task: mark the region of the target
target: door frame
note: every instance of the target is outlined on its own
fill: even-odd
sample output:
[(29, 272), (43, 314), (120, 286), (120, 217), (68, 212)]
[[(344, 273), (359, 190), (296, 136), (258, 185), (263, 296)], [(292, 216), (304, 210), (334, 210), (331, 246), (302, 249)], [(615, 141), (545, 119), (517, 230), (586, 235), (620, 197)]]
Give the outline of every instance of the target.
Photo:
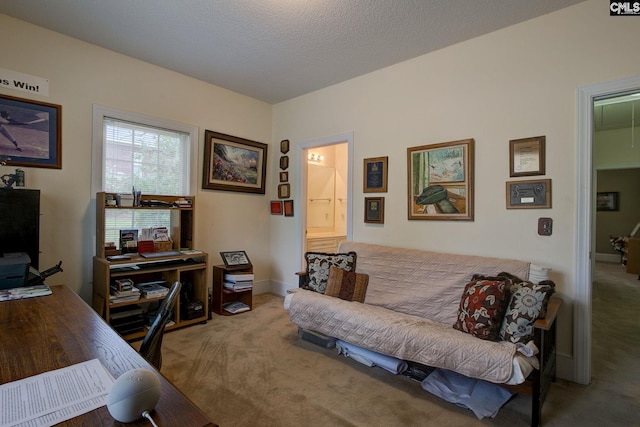
[(299, 167), (297, 171), (298, 192), (297, 197), (300, 213), (299, 229), (301, 256), (301, 268), (305, 269), (304, 260), (305, 244), (306, 236), (307, 214), (306, 199), (307, 201), (307, 152), (309, 149), (346, 143), (348, 156), (347, 165), (347, 206), (346, 229), (346, 236), (347, 240), (352, 240), (353, 186), (353, 132), (339, 134), (301, 142), (297, 146), (297, 156)]
[(575, 382), (586, 385), (590, 383), (591, 376), (592, 314), (592, 274), (595, 255), (593, 251), (595, 247), (595, 205), (593, 201), (595, 197), (593, 154), (593, 102), (598, 98), (640, 91), (640, 76), (631, 77), (579, 87), (577, 95), (577, 138), (576, 167), (577, 171), (576, 192), (576, 223), (575, 236), (576, 250), (574, 264), (575, 290), (574, 315), (574, 376)]

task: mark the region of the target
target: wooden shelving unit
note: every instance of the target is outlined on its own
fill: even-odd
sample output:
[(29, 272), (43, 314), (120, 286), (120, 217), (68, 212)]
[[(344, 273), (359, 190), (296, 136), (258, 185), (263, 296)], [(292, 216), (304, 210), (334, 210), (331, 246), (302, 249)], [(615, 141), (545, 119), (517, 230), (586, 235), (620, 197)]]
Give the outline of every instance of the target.
[(239, 301), (247, 305), (252, 309), (252, 288), (240, 291), (234, 291), (224, 288), (224, 275), (227, 273), (253, 273), (253, 266), (244, 266), (228, 267), (224, 265), (215, 265), (213, 268), (213, 276), (212, 311), (221, 315), (233, 315), (223, 309), (223, 304), (228, 302)]
[[(173, 320), (174, 324), (166, 328), (169, 330), (198, 323), (205, 323), (208, 317), (208, 254), (193, 249), (193, 218), (195, 201), (193, 196), (185, 197), (152, 195), (142, 196), (142, 200), (159, 200), (170, 204), (182, 198), (191, 200), (191, 205), (186, 207), (160, 206), (122, 207), (107, 205), (106, 200), (115, 197), (113, 193), (99, 192), (96, 197), (96, 255), (93, 259), (93, 307), (109, 324), (111, 320), (111, 311), (118, 308), (139, 305), (146, 309), (152, 308), (164, 298), (141, 298), (135, 301), (114, 304), (109, 302), (110, 286), (118, 279), (129, 279), (136, 283), (164, 280), (170, 284), (176, 281), (192, 284), (193, 299), (202, 303), (204, 308), (202, 315), (195, 318), (188, 319), (179, 297), (174, 309)], [(105, 217), (120, 210), (167, 210), (170, 217), (170, 233), (173, 244), (171, 250), (179, 252), (171, 255), (152, 258), (146, 258), (136, 254), (131, 254), (131, 258), (126, 260), (110, 261), (105, 255)], [(146, 333), (146, 327), (143, 330), (123, 335), (124, 339), (131, 340), (142, 338)]]

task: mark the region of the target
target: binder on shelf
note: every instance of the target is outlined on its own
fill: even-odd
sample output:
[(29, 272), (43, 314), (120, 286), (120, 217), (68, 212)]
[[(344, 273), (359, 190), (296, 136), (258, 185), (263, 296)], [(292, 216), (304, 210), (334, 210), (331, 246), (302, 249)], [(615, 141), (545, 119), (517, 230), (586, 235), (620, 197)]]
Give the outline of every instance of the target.
[(237, 273), (233, 274), (229, 273), (225, 273), (224, 275), (224, 279), (225, 281), (233, 283), (247, 281), (251, 281), (251, 283), (254, 279), (254, 274), (252, 273)]

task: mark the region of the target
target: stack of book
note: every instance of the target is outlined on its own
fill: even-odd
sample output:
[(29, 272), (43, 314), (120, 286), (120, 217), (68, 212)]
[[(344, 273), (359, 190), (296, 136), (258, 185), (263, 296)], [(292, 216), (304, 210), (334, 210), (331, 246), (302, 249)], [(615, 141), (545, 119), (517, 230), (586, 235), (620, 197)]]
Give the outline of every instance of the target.
[(142, 331), (144, 326), (144, 308), (138, 305), (133, 305), (131, 306), (121, 307), (111, 310), (110, 317), (110, 323), (115, 330), (122, 335)]
[(139, 300), (140, 296), (140, 290), (133, 286), (133, 282), (128, 279), (124, 279), (120, 280), (116, 280), (112, 286), (111, 284), (109, 300), (111, 304), (119, 303), (135, 301)]
[(233, 274), (229, 273), (224, 275), (224, 281), (223, 285), (225, 289), (228, 289), (234, 291), (240, 291), (247, 290), (252, 288), (253, 284), (254, 275), (251, 273), (237, 273)]
[(247, 311), (251, 310), (250, 309), (250, 307), (246, 304), (240, 301), (235, 301), (233, 302), (228, 302), (223, 304), (223, 309), (228, 312), (232, 314), (235, 314)]
[(166, 281), (156, 281), (152, 282), (148, 282), (136, 284), (135, 286), (139, 291), (143, 298), (148, 298), (146, 299), (155, 298), (160, 298), (166, 296), (168, 293), (169, 289)]

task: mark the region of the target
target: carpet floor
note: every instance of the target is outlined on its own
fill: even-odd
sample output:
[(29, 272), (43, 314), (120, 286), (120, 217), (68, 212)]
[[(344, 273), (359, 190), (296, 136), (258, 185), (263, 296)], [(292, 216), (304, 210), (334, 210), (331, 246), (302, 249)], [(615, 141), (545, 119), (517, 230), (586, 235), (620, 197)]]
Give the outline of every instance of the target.
[[(496, 417), (478, 420), (472, 412), (442, 400), (421, 389), (420, 383), (400, 375), (393, 375), (377, 367), (370, 368), (337, 354), (336, 350), (325, 349), (298, 338), (297, 329), (289, 320), (283, 305), (283, 298), (272, 294), (254, 295), (254, 310), (234, 316), (216, 316), (206, 323), (167, 333), (164, 338), (162, 373), (220, 426), (444, 426), (527, 426), (530, 422), (530, 397), (517, 395), (502, 408)], [(640, 338), (637, 317), (640, 307), (640, 283), (634, 275), (626, 275), (618, 264), (598, 264), (593, 291), (593, 380), (588, 387), (561, 380), (552, 385), (543, 409), (543, 425), (548, 426), (638, 426), (640, 409)]]

